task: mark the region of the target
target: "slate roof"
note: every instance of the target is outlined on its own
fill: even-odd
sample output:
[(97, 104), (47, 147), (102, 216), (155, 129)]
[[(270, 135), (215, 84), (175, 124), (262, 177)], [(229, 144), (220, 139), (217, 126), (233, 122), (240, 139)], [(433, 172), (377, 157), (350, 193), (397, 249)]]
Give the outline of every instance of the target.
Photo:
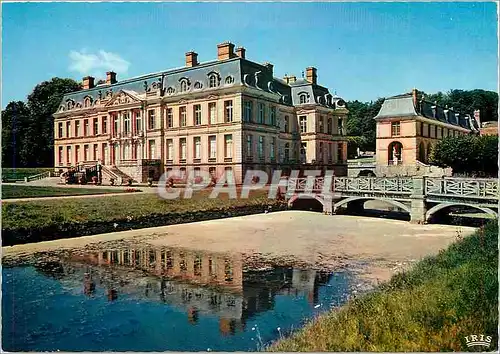
[(416, 108), (413, 101), (413, 95), (410, 93), (389, 97), (385, 99), (379, 112), (374, 119), (378, 119), (394, 117), (413, 117), (422, 116), (426, 118), (458, 126), (472, 130), (478, 130), (479, 128), (477, 121), (469, 115), (465, 115), (443, 106), (421, 99), (417, 103)]
[[(277, 95), (281, 103), (289, 105), (300, 105), (300, 94), (306, 94), (309, 98), (308, 104), (318, 104), (330, 108), (343, 107), (344, 101), (339, 97), (333, 97), (326, 88), (311, 83), (301, 78), (294, 83), (288, 84), (281, 79), (273, 77), (272, 72), (267, 66), (237, 57), (231, 59), (206, 62), (193, 67), (182, 67), (144, 75), (124, 80), (111, 85), (102, 84), (93, 88), (67, 94), (63, 97), (60, 108), (64, 109), (69, 101), (82, 107), (84, 99), (88, 96), (94, 101), (105, 97), (109, 93), (114, 94), (123, 90), (135, 96), (144, 98), (146, 93), (153, 89), (161, 88), (165, 96), (174, 96), (180, 94), (186, 94), (186, 92), (180, 92), (181, 81), (185, 80), (189, 88), (187, 92), (192, 93), (219, 89), (226, 87), (243, 85)], [(209, 75), (216, 75), (220, 85), (216, 88), (209, 88)]]

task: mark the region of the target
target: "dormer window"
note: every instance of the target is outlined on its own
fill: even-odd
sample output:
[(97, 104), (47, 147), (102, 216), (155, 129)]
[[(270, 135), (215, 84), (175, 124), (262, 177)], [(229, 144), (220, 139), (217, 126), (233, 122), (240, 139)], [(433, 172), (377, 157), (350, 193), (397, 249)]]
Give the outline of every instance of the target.
[(89, 96), (86, 96), (84, 100), (84, 107), (86, 107), (86, 108), (91, 106), (92, 100)]
[(202, 89), (203, 85), (201, 82), (197, 81), (194, 85), (194, 88), (197, 89)]
[(233, 84), (234, 82), (234, 78), (232, 76), (228, 76), (227, 78), (226, 76), (225, 83), (226, 84)]
[(309, 101), (306, 93), (304, 93), (299, 95), (299, 100), (300, 104), (304, 104), (309, 102), (307, 101)]
[(186, 78), (182, 78), (178, 81), (180, 81), (180, 92), (185, 92), (189, 90), (190, 83), (188, 79)]
[(74, 103), (72, 100), (68, 100), (67, 103), (67, 109), (69, 110), (73, 107)]
[(171, 94), (175, 93), (175, 89), (172, 87), (168, 87), (167, 92), (167, 94)]
[(209, 78), (209, 86), (210, 88), (214, 88), (219, 86), (219, 83), (220, 79), (218, 74), (214, 72), (212, 72), (208, 74)]

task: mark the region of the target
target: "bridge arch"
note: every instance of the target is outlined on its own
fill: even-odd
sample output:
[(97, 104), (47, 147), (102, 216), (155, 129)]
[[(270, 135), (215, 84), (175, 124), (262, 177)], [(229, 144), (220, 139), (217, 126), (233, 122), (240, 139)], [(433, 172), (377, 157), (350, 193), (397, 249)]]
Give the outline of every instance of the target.
[(409, 214), (411, 214), (411, 208), (401, 202), (391, 199), (382, 198), (376, 197), (350, 197), (337, 202), (334, 206), (334, 210), (335, 210), (339, 207), (349, 204), (350, 202), (357, 201), (362, 201), (377, 200), (382, 201), (402, 209)]
[(302, 203), (306, 204), (306, 203), (310, 206), (314, 206), (314, 202), (318, 208), (318, 210), (320, 206), (323, 211), (325, 207), (325, 203), (324, 199), (317, 195), (295, 194), (289, 199), (288, 203), (288, 207), (291, 208), (295, 207), (299, 204)]
[(373, 170), (367, 169), (363, 169), (358, 173), (357, 177), (376, 177), (376, 175)]
[(443, 203), (435, 205), (426, 212), (425, 219), (426, 221), (430, 221), (435, 214), (440, 211), (447, 208), (457, 206), (463, 206), (479, 210), (483, 212), (496, 218), (498, 217), (498, 213), (493, 210), (492, 209), (487, 207), (483, 207), (476, 205), (464, 203)]

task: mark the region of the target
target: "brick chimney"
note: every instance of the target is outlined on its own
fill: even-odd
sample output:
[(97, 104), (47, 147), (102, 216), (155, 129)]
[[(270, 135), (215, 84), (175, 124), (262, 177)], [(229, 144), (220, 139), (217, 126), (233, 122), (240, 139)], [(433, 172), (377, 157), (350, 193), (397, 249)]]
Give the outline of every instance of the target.
[(108, 85), (115, 84), (117, 81), (116, 77), (116, 73), (112, 71), (108, 71), (110, 72), (106, 72), (106, 84)]
[(243, 47), (239, 47), (237, 48), (236, 49), (236, 55), (241, 58), (244, 59), (245, 59), (246, 51), (247, 50)]
[(317, 84), (317, 69), (313, 67), (310, 67), (306, 68), (306, 80), (311, 83), (313, 84)]
[(418, 91), (415, 87), (412, 91), (413, 103), (415, 108), (417, 108), (418, 100)]
[(95, 78), (91, 76), (87, 76), (82, 79), (83, 81), (83, 89), (90, 89), (95, 87), (95, 86), (94, 82)]
[(479, 127), (481, 127), (480, 111), (481, 110), (478, 109), (474, 110), (474, 118), (476, 121)]
[(186, 66), (189, 67), (193, 67), (198, 65), (198, 58), (197, 60), (198, 55), (196, 52), (192, 51), (185, 53), (186, 59)]
[(234, 46), (235, 45), (230, 42), (225, 42), (217, 45), (218, 53), (218, 60), (223, 60), (230, 59), (235, 57), (234, 50)]

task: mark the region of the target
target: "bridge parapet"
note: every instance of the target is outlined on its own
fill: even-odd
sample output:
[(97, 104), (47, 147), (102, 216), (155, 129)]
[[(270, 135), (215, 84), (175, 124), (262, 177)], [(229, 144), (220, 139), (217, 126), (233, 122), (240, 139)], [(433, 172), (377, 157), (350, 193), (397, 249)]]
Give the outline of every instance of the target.
[(425, 178), (425, 196), (432, 196), (452, 198), (477, 199), (498, 200), (499, 196), (498, 184), (498, 180), (494, 179), (450, 178)]
[(349, 193), (377, 193), (386, 194), (388, 193), (393, 194), (395, 193), (403, 195), (412, 195), (413, 183), (412, 178), (385, 177), (381, 178), (373, 177), (335, 177), (333, 190), (336, 192)]

